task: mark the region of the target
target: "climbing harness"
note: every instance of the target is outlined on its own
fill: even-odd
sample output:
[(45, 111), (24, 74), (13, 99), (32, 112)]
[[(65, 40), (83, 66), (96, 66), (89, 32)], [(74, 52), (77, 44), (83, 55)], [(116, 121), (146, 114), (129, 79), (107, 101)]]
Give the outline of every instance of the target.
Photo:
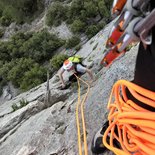
[[(82, 143), (81, 138), (82, 140), (81, 136), (83, 135), (84, 151), (84, 155), (88, 155), (87, 141), (86, 130), (85, 120), (84, 113), (84, 105), (90, 90), (90, 85), (86, 82), (74, 74), (76, 76), (78, 84), (78, 102), (76, 108), (76, 121), (77, 127), (78, 141), (79, 155), (82, 155), (83, 154), (82, 151), (83, 153), (82, 148)], [(82, 100), (81, 101), (80, 85), (80, 81), (85, 84), (87, 85), (87, 91)], [(81, 134), (80, 125), (80, 116), (79, 114), (81, 113), (82, 129), (83, 134)]]
[[(109, 126), (105, 132), (103, 138), (103, 142), (106, 147), (113, 152), (118, 155), (153, 155), (155, 152), (155, 113), (143, 108), (135, 103), (129, 99), (126, 93), (126, 89), (128, 89), (134, 98), (135, 98), (143, 103), (155, 108), (155, 92), (150, 91), (139, 86), (135, 84), (124, 80), (119, 80), (121, 81), (117, 81), (113, 87), (108, 104), (109, 113), (108, 118), (109, 122)], [(120, 144), (122, 149), (118, 148), (116, 148), (113, 144), (113, 140), (116, 139)], [(117, 135), (114, 131), (116, 127), (118, 131)], [(107, 142), (107, 137), (109, 136), (110, 138), (110, 142)]]

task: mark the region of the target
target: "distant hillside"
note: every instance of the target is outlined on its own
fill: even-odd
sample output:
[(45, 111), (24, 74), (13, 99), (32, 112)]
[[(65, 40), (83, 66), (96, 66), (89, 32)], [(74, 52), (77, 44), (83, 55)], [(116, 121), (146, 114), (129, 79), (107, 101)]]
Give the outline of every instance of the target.
[(11, 0), (0, 0), (0, 22), (2, 26), (8, 26), (14, 21), (18, 23), (18, 24), (22, 24), (26, 22), (30, 22), (36, 18), (39, 14), (43, 12), (44, 8), (44, 0)]
[[(3, 92), (3, 88), (10, 82), (14, 85), (13, 86), (21, 91), (26, 91), (40, 84), (46, 80), (46, 74), (48, 69), (50, 72), (50, 78), (56, 70), (58, 70), (63, 61), (70, 55), (72, 55), (81, 49), (83, 43), (92, 37), (104, 27), (110, 20), (110, 9), (112, 1), (104, 0), (65, 0), (67, 1), (59, 0), (52, 0), (54, 1), (46, 0), (10, 0), (6, 1), (4, 0), (0, 0), (0, 37), (3, 39), (0, 42), (0, 96)], [(73, 51), (68, 53), (63, 51)]]
[(101, 29), (110, 21), (110, 13), (112, 2), (112, 0), (73, 0), (67, 1), (67, 0), (62, 3), (61, 4), (61, 0), (55, 0), (49, 7), (47, 11), (47, 13), (46, 24), (49, 26), (57, 26), (61, 24), (64, 20), (70, 27), (72, 32), (75, 33), (79, 34), (80, 33), (85, 33), (89, 39), (90, 38), (93, 36)]

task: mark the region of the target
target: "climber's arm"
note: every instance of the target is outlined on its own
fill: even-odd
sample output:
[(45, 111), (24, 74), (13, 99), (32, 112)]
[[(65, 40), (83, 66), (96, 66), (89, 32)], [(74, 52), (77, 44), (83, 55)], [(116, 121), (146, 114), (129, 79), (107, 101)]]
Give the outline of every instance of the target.
[(63, 87), (65, 87), (65, 83), (63, 77), (63, 73), (66, 71), (62, 69), (61, 68), (58, 74)]
[(90, 69), (86, 68), (86, 71), (90, 77), (93, 82), (94, 78), (92, 71)]

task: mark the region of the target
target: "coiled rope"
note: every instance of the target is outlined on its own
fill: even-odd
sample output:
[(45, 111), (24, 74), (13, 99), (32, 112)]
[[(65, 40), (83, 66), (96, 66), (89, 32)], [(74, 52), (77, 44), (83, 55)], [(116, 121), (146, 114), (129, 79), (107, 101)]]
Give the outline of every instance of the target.
[[(110, 111), (108, 117), (109, 122), (109, 126), (105, 132), (103, 138), (103, 142), (106, 147), (113, 152), (118, 155), (153, 155), (155, 154), (155, 112), (152, 112), (142, 107), (141, 107), (129, 99), (127, 97), (126, 92), (126, 88), (129, 90), (133, 97), (147, 105), (148, 105), (155, 108), (155, 92), (150, 91), (130, 82), (123, 80), (118, 80), (113, 87), (108, 104), (108, 108)], [(120, 145), (121, 149), (114, 146), (113, 140), (116, 139)], [(114, 133), (116, 128), (117, 128), (118, 132), (118, 134)], [(108, 143), (107, 140), (108, 136), (110, 136), (110, 140)]]
[[(86, 128), (84, 114), (84, 105), (90, 90), (90, 85), (86, 82), (80, 78), (75, 74), (74, 75), (76, 76), (78, 84), (78, 102), (76, 106), (76, 121), (77, 127), (78, 141), (79, 155), (82, 155), (82, 149), (81, 134), (82, 136), (80, 129), (80, 125), (79, 110), (79, 106), (80, 108), (81, 115), (82, 125), (83, 134), (84, 150), (84, 155), (88, 155), (87, 140), (86, 132)], [(82, 100), (81, 102), (80, 84), (80, 81), (87, 85), (87, 91)]]

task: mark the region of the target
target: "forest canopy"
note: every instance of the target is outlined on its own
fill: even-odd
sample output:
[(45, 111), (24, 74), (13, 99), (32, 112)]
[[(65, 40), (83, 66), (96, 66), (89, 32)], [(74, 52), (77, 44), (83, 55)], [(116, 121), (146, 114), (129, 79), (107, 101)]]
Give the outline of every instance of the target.
[(27, 22), (31, 22), (34, 18), (44, 10), (44, 0), (0, 0), (0, 21), (1, 25), (6, 26), (10, 25), (10, 23), (14, 21), (21, 24), (22, 23)]

